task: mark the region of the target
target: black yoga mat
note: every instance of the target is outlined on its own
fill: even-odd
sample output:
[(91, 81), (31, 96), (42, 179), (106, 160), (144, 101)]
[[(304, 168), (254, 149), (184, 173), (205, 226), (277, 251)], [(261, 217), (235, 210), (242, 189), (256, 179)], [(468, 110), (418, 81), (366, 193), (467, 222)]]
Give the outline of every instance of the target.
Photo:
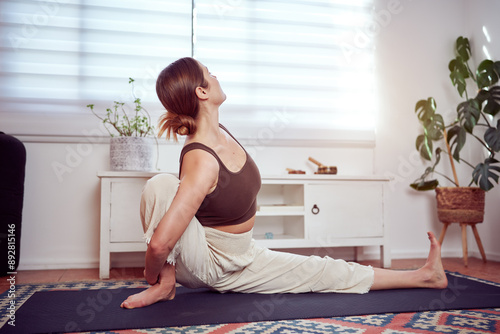
[(326, 294), (315, 293), (299, 294), (251, 294), (229, 293), (223, 294), (203, 289), (178, 288), (175, 299), (171, 301), (158, 303), (145, 308), (129, 310), (119, 308), (122, 301), (130, 295), (144, 289), (113, 289), (66, 291), (47, 291), (34, 293), (16, 313), (16, 327), (5, 325), (0, 333), (35, 333), (115, 330), (196, 325), (315, 318), (343, 316), (459, 309), (491, 308), (500, 307), (500, 287), (448, 274), (449, 284), (448, 288), (443, 290), (425, 289), (412, 289), (373, 291), (363, 295), (330, 293)]

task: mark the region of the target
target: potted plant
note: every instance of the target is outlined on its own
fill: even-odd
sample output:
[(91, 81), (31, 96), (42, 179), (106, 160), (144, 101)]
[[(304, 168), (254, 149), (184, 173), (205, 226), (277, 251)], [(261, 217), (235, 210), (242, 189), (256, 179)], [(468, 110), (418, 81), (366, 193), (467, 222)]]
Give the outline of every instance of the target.
[[(463, 101), (458, 104), (455, 118), (447, 123), (441, 114), (437, 113), (436, 101), (432, 97), (416, 102), (415, 111), (423, 129), (423, 133), (416, 138), (416, 148), (420, 153), (421, 157), (432, 163), (425, 170), (421, 177), (414, 181), (410, 186), (418, 191), (435, 190), (438, 204), (438, 218), (445, 226), (440, 239), (444, 239), (444, 233), (449, 223), (456, 222), (464, 224), (473, 224), (482, 222), (484, 213), (484, 192), (492, 189), (499, 179), (500, 163), (494, 156), (500, 149), (500, 121), (498, 117), (500, 109), (500, 87), (498, 83), (500, 75), (500, 61), (484, 60), (480, 63), (475, 72), (470, 68), (471, 54), (469, 39), (460, 36), (455, 43), (455, 58), (449, 62), (450, 78)], [(463, 159), (460, 153), (466, 143), (468, 138), (472, 139), (480, 150), (485, 151), (485, 156), (473, 164)], [(460, 163), (471, 170), (471, 179), (466, 187), (461, 187), (457, 176), (455, 163)], [(451, 167), (453, 178), (436, 170), (443, 153), (448, 157)], [(438, 174), (454, 186), (442, 187), (437, 179), (429, 179), (434, 174)], [(441, 145), (435, 148), (436, 144)]]
[(129, 78), (129, 83), (132, 87), (132, 93), (134, 100), (134, 104), (133, 115), (129, 116), (125, 110), (125, 102), (114, 101), (112, 108), (107, 108), (104, 116), (98, 115), (94, 110), (94, 104), (86, 105), (95, 116), (100, 119), (111, 137), (110, 142), (110, 164), (111, 170), (118, 171), (149, 171), (153, 170), (153, 154), (154, 138), (158, 151), (158, 145), (156, 137), (154, 134), (154, 128), (151, 124), (151, 118), (149, 112), (142, 106), (141, 99), (136, 97), (134, 93), (134, 79)]

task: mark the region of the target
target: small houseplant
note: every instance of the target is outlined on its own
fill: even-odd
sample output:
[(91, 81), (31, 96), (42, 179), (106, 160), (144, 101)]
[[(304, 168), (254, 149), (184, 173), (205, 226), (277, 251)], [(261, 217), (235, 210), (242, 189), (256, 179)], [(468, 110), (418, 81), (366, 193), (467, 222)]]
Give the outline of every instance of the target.
[[(449, 62), (450, 78), (460, 96), (466, 99), (457, 105), (456, 117), (447, 124), (442, 115), (436, 112), (436, 102), (432, 97), (416, 102), (415, 110), (424, 132), (416, 138), (416, 147), (422, 158), (429, 161), (432, 165), (426, 168), (422, 176), (409, 185), (414, 189), (423, 191), (435, 189), (437, 204), (438, 218), (444, 225), (439, 239), (442, 244), (448, 226), (452, 223), (461, 223), (464, 263), (467, 267), (466, 225), (471, 225), (484, 262), (486, 262), (486, 256), (475, 224), (483, 222), (484, 214), (485, 192), (492, 189), (499, 179), (500, 163), (494, 156), (500, 149), (500, 121), (498, 117), (500, 109), (500, 87), (498, 83), (500, 76), (500, 61), (483, 60), (474, 72), (470, 68), (471, 52), (469, 40), (460, 36), (455, 43), (456, 57)], [(479, 161), (474, 165), (462, 158), (460, 154), (469, 136), (475, 141), (478, 148), (487, 152), (483, 161)], [(471, 177), (468, 187), (461, 187), (456, 173), (455, 162), (464, 164), (472, 170)], [(440, 161), (443, 151), (448, 157), (454, 179), (435, 170)], [(437, 179), (428, 180), (434, 173), (441, 176), (454, 185), (453, 187), (441, 187)], [(444, 149), (440, 146), (434, 149), (435, 143), (444, 144)], [(472, 187), (473, 183), (480, 187)], [(468, 93), (476, 95), (472, 97)]]
[(112, 108), (107, 108), (105, 115), (101, 116), (96, 113), (94, 109), (94, 104), (86, 105), (96, 117), (100, 119), (111, 137), (110, 144), (110, 164), (111, 170), (128, 171), (151, 171), (153, 168), (153, 143), (151, 136), (156, 140), (157, 150), (158, 146), (156, 136), (154, 136), (154, 126), (151, 125), (151, 118), (149, 113), (142, 105), (141, 99), (136, 97), (134, 93), (134, 79), (129, 77), (129, 83), (132, 88), (133, 102), (135, 106), (133, 110), (133, 115), (129, 115), (125, 110), (126, 103), (115, 100)]

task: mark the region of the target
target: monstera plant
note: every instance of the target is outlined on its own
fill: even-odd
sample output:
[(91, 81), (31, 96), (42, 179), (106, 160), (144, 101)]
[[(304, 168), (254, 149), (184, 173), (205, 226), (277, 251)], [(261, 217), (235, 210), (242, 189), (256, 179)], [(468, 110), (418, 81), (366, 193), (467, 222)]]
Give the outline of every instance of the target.
[[(437, 112), (436, 102), (433, 97), (416, 102), (415, 111), (423, 129), (423, 133), (416, 138), (416, 147), (422, 158), (430, 162), (422, 176), (410, 185), (417, 190), (431, 190), (441, 185), (437, 179), (430, 179), (434, 173), (443, 177), (453, 184), (458, 187), (459, 183), (455, 167), (455, 162), (465, 165), (471, 169), (471, 177), (468, 187), (474, 183), (484, 191), (488, 191), (498, 182), (500, 174), (500, 163), (494, 156), (500, 149), (500, 88), (498, 84), (500, 76), (500, 61), (483, 60), (474, 72), (469, 64), (472, 60), (469, 39), (460, 36), (456, 41), (455, 48), (455, 58), (449, 62), (450, 79), (463, 101), (457, 105), (455, 118), (446, 123), (442, 115)], [(465, 145), (469, 144), (469, 139), (476, 143), (471, 143), (473, 150), (481, 150), (485, 152), (484, 159), (475, 163), (471, 163), (462, 158), (461, 152)], [(437, 171), (436, 167), (442, 159), (443, 153), (449, 157), (453, 178)]]

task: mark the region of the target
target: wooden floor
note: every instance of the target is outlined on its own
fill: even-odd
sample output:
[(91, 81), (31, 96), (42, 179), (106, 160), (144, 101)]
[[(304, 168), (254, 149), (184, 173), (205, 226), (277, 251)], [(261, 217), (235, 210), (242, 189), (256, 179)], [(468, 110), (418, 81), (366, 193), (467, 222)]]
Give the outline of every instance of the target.
[[(99, 280), (98, 268), (94, 269), (76, 269), (32, 271), (18, 271), (15, 280), (15, 285), (24, 284), (66, 282)], [(442, 260), (445, 269), (451, 272), (458, 272), (462, 274), (500, 283), (500, 262), (489, 261), (484, 264), (481, 259), (469, 258), (469, 266), (465, 267), (461, 258), (447, 258)], [(143, 268), (112, 268), (110, 274), (110, 280), (143, 279)], [(416, 269), (420, 267), (425, 263), (425, 259), (410, 259), (406, 260), (392, 260), (392, 269)], [(0, 279), (0, 293), (7, 291), (10, 286), (7, 276)], [(361, 261), (360, 263), (376, 267), (380, 266), (380, 261)]]

